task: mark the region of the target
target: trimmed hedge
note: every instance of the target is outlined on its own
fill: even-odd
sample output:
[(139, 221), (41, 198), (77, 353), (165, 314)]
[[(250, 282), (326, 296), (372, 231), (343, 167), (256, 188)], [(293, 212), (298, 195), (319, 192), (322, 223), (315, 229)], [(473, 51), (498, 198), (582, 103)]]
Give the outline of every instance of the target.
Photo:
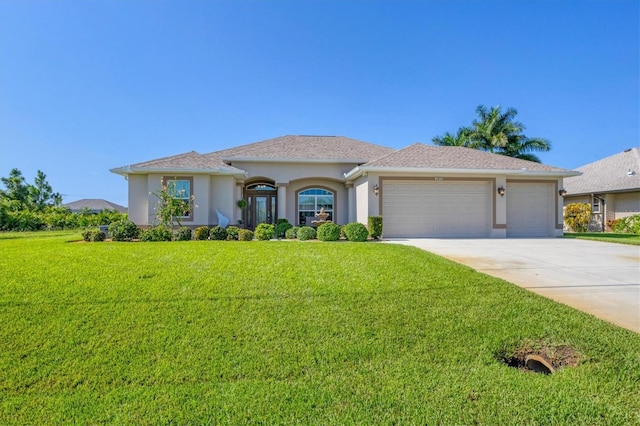
[(198, 240), (207, 240), (209, 237), (209, 228), (206, 226), (202, 226), (195, 229), (195, 239)]
[(382, 216), (368, 216), (368, 225), (369, 235), (371, 238), (378, 239), (381, 237), (383, 229), (383, 220)]
[(311, 240), (316, 238), (316, 231), (314, 228), (307, 226), (303, 226), (298, 230), (297, 235), (297, 239), (302, 241)]
[(122, 220), (110, 224), (108, 230), (111, 237), (112, 241), (130, 241), (138, 237), (139, 233), (139, 229), (136, 224), (131, 221), (127, 220)]
[(294, 226), (289, 223), (287, 219), (283, 218), (279, 218), (281, 219), (278, 219), (275, 228), (275, 234), (276, 238), (285, 238), (286, 236), (286, 231), (292, 228)]
[(621, 218), (615, 220), (612, 225), (612, 231), (620, 233), (625, 233), (640, 234), (640, 214), (630, 216)]
[(209, 232), (209, 238), (212, 240), (222, 241), (227, 239), (227, 230), (224, 228), (220, 226), (214, 226)]
[(190, 241), (192, 238), (192, 231), (190, 228), (186, 227), (180, 227), (177, 231), (175, 237), (176, 241)]
[(85, 230), (82, 234), (83, 238), (84, 241), (89, 242), (97, 242), (104, 241), (106, 237), (105, 233), (98, 228), (93, 228)]
[(241, 241), (252, 241), (254, 237), (254, 233), (252, 231), (245, 229), (240, 229), (238, 233), (238, 240)]
[(300, 228), (299, 226), (293, 226), (286, 231), (285, 234), (286, 239), (295, 239), (297, 238), (297, 234)]
[(256, 239), (264, 241), (269, 240), (273, 238), (275, 232), (274, 225), (270, 224), (262, 223), (256, 227), (254, 234)]
[(340, 226), (334, 223), (328, 222), (319, 226), (317, 230), (317, 239), (323, 241), (336, 241), (340, 239), (341, 229), (340, 231)]
[(367, 240), (369, 233), (365, 225), (358, 222), (354, 222), (346, 225), (344, 230), (346, 237), (349, 241), (359, 242), (363, 242)]
[(172, 230), (164, 226), (161, 225), (153, 227), (147, 229), (143, 229), (140, 233), (139, 241), (148, 242), (173, 241), (172, 240), (173, 235)]
[(238, 240), (239, 230), (241, 229), (235, 226), (228, 226), (226, 230), (227, 230), (227, 240), (232, 241), (236, 241)]

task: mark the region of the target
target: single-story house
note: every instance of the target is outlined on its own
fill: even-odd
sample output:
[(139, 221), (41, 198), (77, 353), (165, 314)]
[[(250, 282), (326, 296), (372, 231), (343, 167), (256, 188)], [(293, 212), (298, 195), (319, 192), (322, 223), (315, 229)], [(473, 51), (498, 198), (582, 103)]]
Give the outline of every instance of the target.
[(640, 147), (635, 147), (578, 168), (582, 175), (566, 178), (565, 183), (565, 189), (567, 193), (564, 199), (564, 204), (579, 203), (587, 203), (592, 205), (592, 218), (589, 228), (593, 231), (603, 231), (607, 229), (607, 224), (614, 220), (640, 213)]
[[(164, 182), (172, 181), (186, 199), (194, 196), (193, 207), (183, 219), (183, 224), (193, 227), (228, 222), (253, 229), (259, 222), (273, 223), (278, 218), (285, 218), (294, 225), (309, 225), (321, 208), (330, 214), (329, 219), (339, 224), (357, 221), (366, 224), (369, 216), (383, 215), (383, 237), (546, 237), (562, 235), (562, 198), (563, 178), (578, 174), (573, 171), (467, 148), (430, 146), (418, 143), (399, 150), (340, 136), (293, 136), (289, 135), (205, 154), (191, 152), (111, 169), (113, 173), (123, 175), (128, 181), (129, 218), (138, 225), (146, 226), (155, 224), (156, 193)], [(243, 209), (238, 204), (239, 199), (247, 203)]]
[(85, 211), (91, 213), (98, 213), (104, 210), (112, 210), (121, 213), (127, 213), (127, 208), (118, 204), (102, 199), (82, 199), (64, 204), (61, 206), (68, 208), (70, 211), (75, 213)]

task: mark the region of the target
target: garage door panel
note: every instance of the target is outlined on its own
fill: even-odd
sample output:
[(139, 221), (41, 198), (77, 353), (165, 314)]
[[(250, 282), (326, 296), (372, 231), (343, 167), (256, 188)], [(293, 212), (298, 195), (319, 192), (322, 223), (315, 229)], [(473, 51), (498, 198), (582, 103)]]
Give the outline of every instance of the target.
[(383, 200), (384, 236), (391, 237), (484, 237), (489, 236), (491, 223), (491, 186), (489, 182), (435, 182), (413, 181), (395, 181), (383, 183)]
[(508, 182), (507, 197), (507, 237), (548, 237), (552, 235), (552, 230), (554, 226), (554, 213), (553, 196), (554, 188), (553, 183), (536, 183)]

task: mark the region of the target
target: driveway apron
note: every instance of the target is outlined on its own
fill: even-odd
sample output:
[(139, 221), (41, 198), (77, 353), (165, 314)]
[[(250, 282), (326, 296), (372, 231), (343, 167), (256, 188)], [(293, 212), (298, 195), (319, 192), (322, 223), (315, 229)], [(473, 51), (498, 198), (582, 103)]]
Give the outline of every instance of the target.
[(636, 246), (563, 238), (533, 239), (426, 239), (385, 239), (386, 242), (414, 246), (468, 266), (480, 272), (503, 279), (553, 300), (563, 303), (640, 334), (640, 247)]

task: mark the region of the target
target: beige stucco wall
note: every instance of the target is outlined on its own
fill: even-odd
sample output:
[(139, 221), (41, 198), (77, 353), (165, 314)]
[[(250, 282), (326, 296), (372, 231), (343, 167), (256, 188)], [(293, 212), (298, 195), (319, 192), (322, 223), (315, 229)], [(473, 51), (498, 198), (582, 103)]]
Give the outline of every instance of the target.
[[(308, 178), (289, 181), (286, 191), (286, 212), (284, 213), (292, 224), (298, 225), (298, 215), (296, 199), (296, 194), (301, 190), (313, 187), (327, 188), (335, 193), (334, 202), (334, 222), (340, 224), (344, 224), (348, 223), (348, 202), (347, 195), (348, 191), (343, 182), (339, 182), (331, 179), (324, 179), (316, 177), (317, 178)], [(282, 218), (282, 212), (278, 215)], [(279, 210), (283, 206), (278, 206)]]
[(372, 191), (370, 194), (369, 186), (368, 177), (360, 176), (354, 183), (354, 189), (356, 193), (356, 213), (355, 215), (356, 221), (365, 224), (367, 224), (369, 213), (369, 198), (374, 197)]
[(283, 162), (281, 163), (262, 163), (240, 162), (233, 162), (232, 166), (245, 170), (248, 174), (247, 180), (257, 177), (263, 177), (272, 180), (276, 183), (287, 183), (294, 180), (298, 180), (308, 178), (323, 178), (336, 179), (342, 181), (344, 180), (344, 174), (355, 168), (356, 164), (300, 163), (296, 164)]
[(128, 213), (130, 220), (139, 225), (148, 225), (148, 202), (149, 192), (147, 175), (128, 175)]
[(633, 193), (621, 193), (615, 194), (614, 205), (615, 215), (615, 219), (619, 219), (625, 217), (637, 214), (640, 214), (640, 192), (635, 192)]
[(203, 198), (210, 201), (207, 206), (207, 224), (218, 224), (218, 217), (215, 210), (216, 208), (225, 216), (229, 219), (229, 225), (237, 225), (237, 219), (235, 219), (236, 201), (235, 197), (236, 185), (235, 179), (231, 176), (207, 176), (209, 184), (210, 190), (207, 191), (207, 195), (203, 194)]

